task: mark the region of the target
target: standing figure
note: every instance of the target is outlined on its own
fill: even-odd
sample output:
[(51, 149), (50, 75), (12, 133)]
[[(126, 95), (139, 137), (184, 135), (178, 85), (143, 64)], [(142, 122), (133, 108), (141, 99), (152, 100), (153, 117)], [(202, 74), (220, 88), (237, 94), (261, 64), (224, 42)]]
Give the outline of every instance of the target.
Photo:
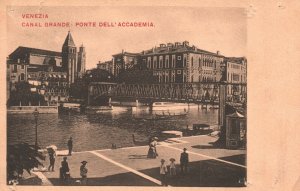
[(50, 165), (49, 165), (48, 170), (49, 172), (51, 167), (52, 167), (52, 171), (54, 171), (55, 158), (56, 154), (54, 150), (52, 148), (52, 150), (48, 152), (49, 156)]
[(163, 159), (161, 159), (160, 172), (162, 186), (167, 186), (167, 171), (168, 173), (167, 166), (165, 164), (165, 160)]
[(172, 158), (169, 160), (171, 161), (170, 164), (170, 176), (172, 177), (176, 176), (176, 167), (175, 160), (176, 159)]
[(88, 170), (86, 166), (87, 162), (88, 161), (84, 161), (80, 162), (83, 164), (80, 166), (80, 176), (82, 177), (81, 180), (81, 184), (83, 185), (87, 185), (87, 174)]
[(156, 158), (158, 155), (156, 148), (157, 143), (156, 139), (157, 141), (158, 139), (159, 138), (155, 137), (153, 138), (152, 139), (152, 140), (149, 145), (149, 148), (147, 157), (150, 158)]
[(72, 137), (70, 137), (67, 144), (68, 145), (68, 149), (69, 151), (68, 155), (72, 155), (73, 143)]
[(69, 170), (70, 170), (68, 165), (67, 158), (68, 157), (63, 157), (63, 161), (61, 162), (60, 173), (60, 177), (61, 181), (66, 182), (70, 175)]
[(188, 153), (185, 151), (188, 149), (184, 148), (182, 154), (181, 152), (180, 163), (181, 169), (181, 173), (187, 173), (187, 171), (189, 159)]

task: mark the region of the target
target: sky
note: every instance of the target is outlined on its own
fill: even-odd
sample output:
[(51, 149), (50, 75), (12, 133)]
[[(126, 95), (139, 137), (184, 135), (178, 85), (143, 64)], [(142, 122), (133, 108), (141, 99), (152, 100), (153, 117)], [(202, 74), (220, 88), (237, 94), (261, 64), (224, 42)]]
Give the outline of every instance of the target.
[[(7, 7), (7, 47), (7, 56), (19, 46), (23, 46), (56, 51), (61, 51), (62, 45), (69, 31), (70, 30), (75, 43), (77, 47), (83, 45), (86, 49), (86, 53), (87, 61), (86, 65), (87, 69), (94, 68), (99, 61), (103, 62), (111, 59), (113, 54), (119, 53), (123, 50), (129, 52), (140, 52), (151, 48), (157, 46), (162, 43), (170, 43), (188, 41), (190, 45), (194, 45), (198, 48), (213, 52), (219, 51), (224, 56), (233, 56), (237, 57), (246, 56), (247, 30), (247, 24), (246, 13), (243, 8), (233, 8), (199, 7), (195, 8), (189, 7), (136, 7), (132, 6), (112, 7), (28, 7), (17, 7)], [(98, 22), (106, 22), (116, 24), (120, 22), (144, 22), (153, 23), (154, 27), (112, 27), (98, 27)], [(73, 25), (69, 27), (45, 27), (45, 22), (69, 22)], [(48, 18), (23, 18), (23, 14), (47, 14)], [(96, 27), (81, 27), (75, 26), (77, 22), (96, 22)], [(22, 27), (22, 23), (41, 23), (41, 27)]]

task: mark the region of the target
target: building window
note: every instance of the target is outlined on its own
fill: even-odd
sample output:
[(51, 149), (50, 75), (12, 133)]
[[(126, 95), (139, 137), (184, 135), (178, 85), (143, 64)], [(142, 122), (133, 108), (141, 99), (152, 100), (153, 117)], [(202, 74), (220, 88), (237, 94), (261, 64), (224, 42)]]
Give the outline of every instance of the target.
[(175, 68), (175, 55), (172, 55), (172, 68)]
[(181, 70), (177, 70), (177, 74), (181, 74)]
[(150, 70), (151, 68), (151, 57), (148, 57), (148, 66), (147, 66)]
[(159, 58), (159, 68), (163, 68), (163, 60), (161, 55)]
[(193, 56), (191, 59), (191, 65), (193, 68)]
[(194, 80), (194, 76), (192, 74), (191, 78), (191, 82), (195, 81)]
[(169, 68), (169, 57), (167, 55), (165, 62), (165, 68)]
[(24, 81), (25, 79), (25, 74), (23, 73), (21, 73), (20, 78), (21, 81)]
[(177, 60), (181, 60), (181, 56), (177, 56)]
[(153, 60), (153, 68), (157, 68), (157, 57), (154, 57)]
[(16, 65), (17, 64), (13, 65), (13, 72), (16, 73), (17, 71), (18, 66)]

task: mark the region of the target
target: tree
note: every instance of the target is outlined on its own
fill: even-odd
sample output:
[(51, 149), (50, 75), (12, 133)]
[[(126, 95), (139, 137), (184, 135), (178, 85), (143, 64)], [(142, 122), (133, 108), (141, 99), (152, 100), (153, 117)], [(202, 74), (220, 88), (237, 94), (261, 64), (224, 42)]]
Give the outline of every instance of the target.
[(40, 161), (41, 160), (45, 160), (45, 156), (41, 153), (37, 151), (36, 150), (34, 145), (30, 145), (26, 143), (18, 143), (20, 144), (12, 145), (8, 145), (7, 154), (7, 179), (8, 181), (18, 179), (20, 174), (21, 175), (22, 175), (24, 170), (25, 170), (30, 174), (31, 169), (40, 165), (44, 166), (43, 165)]
[(10, 96), (8, 103), (10, 105), (11, 105), (15, 106), (20, 104), (20, 101), (22, 105), (29, 105), (29, 101), (32, 105), (38, 105), (40, 102), (41, 106), (45, 104), (45, 100), (43, 96), (37, 93), (35, 93), (31, 92), (31, 87), (29, 83), (27, 82), (17, 82), (14, 86), (13, 90), (11, 91)]
[(131, 68), (133, 69), (128, 69), (124, 71), (121, 72), (118, 77), (118, 82), (122, 83), (123, 82), (131, 84), (133, 83), (136, 84), (138, 83), (143, 84), (155, 83), (157, 81), (155, 77), (154, 77), (152, 72), (148, 70), (141, 70), (137, 68)]

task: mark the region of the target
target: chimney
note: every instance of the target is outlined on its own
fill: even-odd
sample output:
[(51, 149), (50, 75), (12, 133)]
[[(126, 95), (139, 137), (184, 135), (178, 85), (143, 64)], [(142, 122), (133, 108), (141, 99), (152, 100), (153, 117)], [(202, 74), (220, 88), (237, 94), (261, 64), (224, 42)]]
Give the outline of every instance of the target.
[(177, 47), (181, 44), (179, 42), (175, 42), (175, 47)]
[(216, 54), (219, 55), (220, 55), (220, 51), (217, 51)]
[(184, 48), (185, 47), (189, 45), (189, 42), (188, 41), (184, 41), (183, 44)]
[(168, 48), (169, 47), (173, 47), (173, 44), (171, 43), (167, 43)]
[(160, 44), (160, 48), (166, 47), (166, 44)]

